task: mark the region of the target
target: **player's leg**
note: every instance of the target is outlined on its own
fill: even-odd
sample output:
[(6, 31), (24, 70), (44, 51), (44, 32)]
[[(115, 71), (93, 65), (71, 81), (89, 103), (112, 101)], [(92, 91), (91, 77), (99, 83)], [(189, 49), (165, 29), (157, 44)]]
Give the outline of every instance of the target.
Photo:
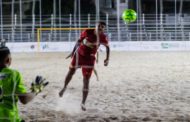
[(80, 61), (79, 58), (75, 57), (77, 56), (76, 53), (75, 54), (72, 58), (71, 64), (70, 64), (68, 73), (67, 74), (65, 78), (65, 83), (63, 89), (59, 92), (59, 96), (62, 97), (67, 87), (67, 86), (71, 80), (73, 75), (74, 75), (76, 70), (78, 67), (77, 65), (76, 67), (76, 62), (79, 62)]
[(96, 77), (97, 81), (99, 81), (99, 77), (96, 69), (94, 67), (94, 70), (93, 70)]
[(65, 78), (65, 83), (63, 89), (59, 92), (59, 96), (62, 97), (67, 87), (67, 86), (71, 80), (73, 75), (74, 75), (74, 74), (76, 70), (76, 68), (72, 68), (70, 67), (68, 72)]
[(83, 96), (81, 106), (81, 108), (84, 112), (86, 110), (85, 103), (88, 95), (89, 89), (89, 83), (90, 79), (93, 69), (94, 68), (82, 68), (83, 78)]

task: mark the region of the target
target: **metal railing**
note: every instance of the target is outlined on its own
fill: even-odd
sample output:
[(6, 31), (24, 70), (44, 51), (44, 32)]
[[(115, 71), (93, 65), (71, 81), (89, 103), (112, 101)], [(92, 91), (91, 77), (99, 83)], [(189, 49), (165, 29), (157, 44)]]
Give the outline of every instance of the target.
[[(190, 15), (186, 14), (177, 15), (169, 14), (156, 15), (154, 14), (146, 14), (148, 15), (143, 14), (139, 16), (137, 22), (127, 24), (123, 22), (121, 18), (118, 19), (114, 17), (108, 16), (108, 14), (104, 16), (100, 16), (100, 20), (106, 21), (107, 25), (107, 34), (111, 41), (190, 41)], [(95, 26), (96, 20), (96, 16), (88, 14), (89, 15), (81, 15), (79, 21), (77, 16), (70, 14), (63, 16), (56, 17), (53, 15), (48, 15), (38, 16), (34, 15), (30, 16), (25, 15), (21, 21), (20, 17), (15, 14), (13, 19), (9, 16), (3, 15), (3, 23), (0, 27), (1, 29), (0, 38), (4, 38), (10, 42), (33, 42), (37, 41), (37, 28), (79, 28), (86, 27), (91, 28)], [(45, 31), (41, 33), (41, 41), (75, 41), (80, 32), (79, 30), (72, 31), (66, 30), (68, 31), (64, 31), (52, 30), (50, 29), (49, 31)], [(120, 25), (118, 29), (118, 24)]]

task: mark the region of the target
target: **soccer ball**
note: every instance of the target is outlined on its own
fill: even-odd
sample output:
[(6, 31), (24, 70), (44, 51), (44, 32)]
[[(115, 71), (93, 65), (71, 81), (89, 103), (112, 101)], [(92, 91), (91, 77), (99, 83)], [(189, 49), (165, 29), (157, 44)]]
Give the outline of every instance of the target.
[(137, 17), (137, 13), (133, 10), (131, 9), (127, 9), (123, 11), (122, 16), (123, 21), (128, 23), (136, 21)]

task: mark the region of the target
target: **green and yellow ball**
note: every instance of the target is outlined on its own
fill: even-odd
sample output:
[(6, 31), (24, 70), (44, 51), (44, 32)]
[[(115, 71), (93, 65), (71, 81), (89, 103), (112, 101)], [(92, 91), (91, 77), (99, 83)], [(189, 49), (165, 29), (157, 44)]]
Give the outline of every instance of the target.
[(128, 23), (135, 22), (137, 18), (137, 13), (132, 9), (127, 9), (123, 11), (122, 16), (123, 21)]

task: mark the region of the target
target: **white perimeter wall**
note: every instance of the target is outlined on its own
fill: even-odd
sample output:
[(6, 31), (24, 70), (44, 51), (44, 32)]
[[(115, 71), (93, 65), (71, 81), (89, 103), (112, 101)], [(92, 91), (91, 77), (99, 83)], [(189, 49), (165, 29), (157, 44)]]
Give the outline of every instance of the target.
[[(111, 51), (190, 51), (190, 42), (188, 41), (148, 41), (137, 41), (133, 42), (110, 42), (110, 45)], [(27, 42), (23, 43), (7, 43), (7, 45), (13, 53), (14, 52), (65, 52), (70, 51), (73, 49), (75, 42), (41, 42), (39, 47), (37, 42)], [(105, 49), (102, 45), (100, 49), (105, 50)]]

